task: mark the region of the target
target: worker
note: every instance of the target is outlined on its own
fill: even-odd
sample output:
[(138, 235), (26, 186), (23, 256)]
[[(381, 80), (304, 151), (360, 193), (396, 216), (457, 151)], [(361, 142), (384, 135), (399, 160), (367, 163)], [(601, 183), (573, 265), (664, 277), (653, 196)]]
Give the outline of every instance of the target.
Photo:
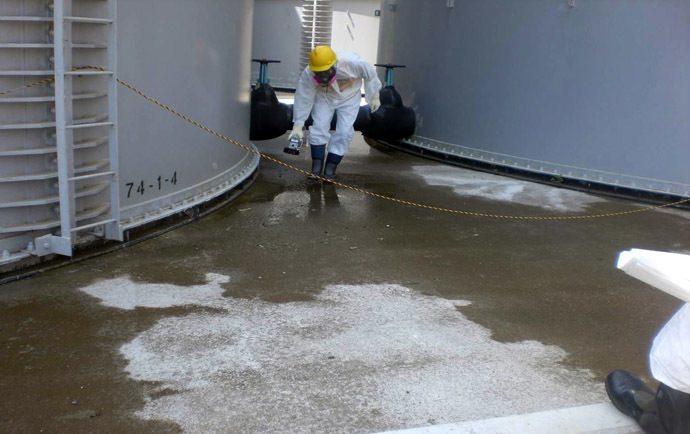
[(615, 370), (607, 376), (605, 384), (608, 395), (618, 410), (635, 419), (647, 434), (690, 434), (690, 305), (685, 304), (668, 322), (656, 336), (650, 351), (650, 366), (653, 377), (660, 382), (656, 393), (640, 379), (629, 372), (622, 370)]
[[(310, 127), (308, 141), (311, 147), (312, 165), (311, 173), (329, 179), (333, 179), (338, 165), (347, 152), (354, 133), (353, 126), (360, 108), (362, 83), (364, 82), (365, 98), (373, 113), (380, 107), (379, 91), (382, 86), (373, 66), (354, 53), (335, 53), (329, 46), (318, 46), (311, 51), (309, 64), (302, 73), (298, 81), (293, 110), (294, 125), (289, 137), (303, 138), (304, 125), (311, 112), (314, 124)], [(330, 135), (330, 127), (334, 113), (337, 114), (336, 131)], [(328, 145), (328, 153), (326, 157), (326, 145)]]

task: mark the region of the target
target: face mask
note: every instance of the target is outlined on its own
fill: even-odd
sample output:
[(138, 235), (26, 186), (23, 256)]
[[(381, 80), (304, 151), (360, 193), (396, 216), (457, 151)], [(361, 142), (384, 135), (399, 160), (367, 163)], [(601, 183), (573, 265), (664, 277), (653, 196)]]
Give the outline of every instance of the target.
[(312, 77), (316, 85), (321, 86), (328, 86), (334, 83), (336, 79), (336, 72), (335, 68), (331, 68), (327, 70), (320, 72), (314, 72)]

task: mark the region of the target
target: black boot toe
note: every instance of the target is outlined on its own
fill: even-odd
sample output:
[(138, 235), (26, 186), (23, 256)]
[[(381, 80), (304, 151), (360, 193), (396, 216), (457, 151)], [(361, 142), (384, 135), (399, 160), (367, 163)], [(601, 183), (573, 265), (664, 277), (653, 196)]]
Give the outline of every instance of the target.
[(616, 408), (623, 413), (639, 421), (643, 413), (648, 412), (656, 412), (655, 395), (654, 391), (650, 388), (640, 379), (627, 371), (621, 370), (617, 370), (610, 373), (607, 377), (605, 383), (607, 394)]

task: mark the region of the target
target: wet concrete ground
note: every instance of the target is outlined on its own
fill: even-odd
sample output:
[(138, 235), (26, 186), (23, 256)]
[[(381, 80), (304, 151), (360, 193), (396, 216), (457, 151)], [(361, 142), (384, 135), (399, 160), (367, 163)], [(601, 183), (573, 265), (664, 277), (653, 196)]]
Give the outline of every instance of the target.
[[(131, 248), (0, 287), (0, 432), (180, 432), (369, 432), (513, 414), (605, 401), (601, 380), (610, 371), (621, 367), (648, 377), (647, 352), (654, 335), (681, 303), (615, 270), (616, 253), (632, 247), (690, 253), (690, 212), (654, 211), (621, 217), (575, 221), (522, 221), (466, 217), (404, 206), (317, 182), (263, 161), (258, 181), (244, 196), (210, 217)], [(339, 180), (385, 195), (440, 206), (495, 214), (544, 215), (616, 212), (642, 206), (630, 201), (598, 197), (454, 168), (384, 148), (368, 146), (358, 135), (339, 169)], [(283, 139), (259, 144), (262, 150), (308, 167), (306, 152), (298, 158), (282, 155)]]

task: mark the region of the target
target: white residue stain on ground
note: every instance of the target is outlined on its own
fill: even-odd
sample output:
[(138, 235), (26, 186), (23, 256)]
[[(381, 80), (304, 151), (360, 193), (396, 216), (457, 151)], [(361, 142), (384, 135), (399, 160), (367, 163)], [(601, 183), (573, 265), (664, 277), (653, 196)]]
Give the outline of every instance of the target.
[[(690, 210), (686, 209), (664, 208), (659, 208), (656, 212), (660, 212), (673, 215), (687, 219), (690, 219)], [(652, 205), (642, 205), (643, 207), (650, 206)]]
[(269, 208), (268, 224), (273, 225), (283, 224), (286, 217), (291, 215), (300, 220), (305, 220), (308, 214), (309, 208), (309, 197), (302, 192), (292, 191), (288, 192), (283, 192), (274, 197), (272, 201), (273, 206)]
[(156, 383), (161, 393), (149, 398), (138, 416), (144, 419), (172, 421), (188, 432), (368, 432), (503, 416), (605, 401), (605, 395), (588, 371), (565, 369), (561, 364), (566, 354), (562, 349), (532, 341), (506, 344), (492, 341), (488, 330), (466, 319), (456, 308), (469, 303), (428, 296), (395, 284), (327, 286), (314, 301), (276, 304), (262, 301), (222, 297), (222, 284), (230, 279), (209, 273), (207, 284), (189, 287), (135, 283), (126, 278), (104, 281), (82, 289), (107, 305), (123, 309), (185, 305), (214, 307), (214, 312), (197, 312), (163, 319), (120, 349), (128, 362), (126, 370), (132, 379)]
[(435, 166), (417, 166), (413, 168), (415, 174), (421, 177), (428, 185), (450, 187), (459, 196), (476, 197), (505, 202), (513, 202), (525, 205), (535, 206), (554, 211), (583, 211), (591, 204), (604, 201), (604, 199), (567, 189), (514, 179), (506, 177), (448, 166), (433, 165)]
[(162, 308), (174, 306), (195, 305), (208, 303), (212, 304), (221, 297), (223, 290), (219, 284), (230, 282), (229, 277), (209, 272), (206, 276), (207, 283), (203, 285), (184, 287), (167, 284), (145, 284), (133, 282), (128, 277), (100, 281), (81, 290), (101, 300), (104, 305), (128, 310), (132, 310), (138, 307)]

